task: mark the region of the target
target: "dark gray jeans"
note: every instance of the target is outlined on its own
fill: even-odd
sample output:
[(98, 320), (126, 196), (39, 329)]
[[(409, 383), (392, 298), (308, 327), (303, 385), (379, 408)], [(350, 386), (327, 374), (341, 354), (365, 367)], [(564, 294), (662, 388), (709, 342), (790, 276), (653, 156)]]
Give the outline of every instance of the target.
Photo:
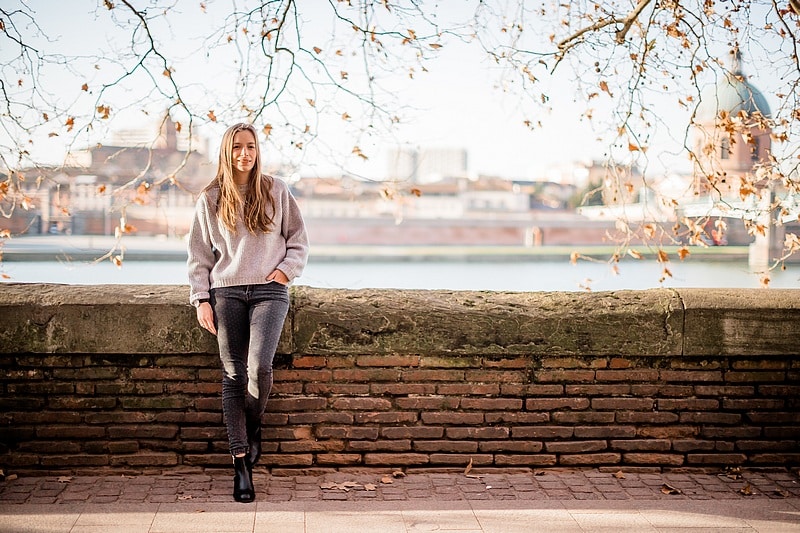
[(249, 451), (246, 424), (260, 423), (273, 382), (272, 364), (289, 306), (288, 288), (276, 282), (263, 284), (226, 287), (212, 289), (210, 300), (214, 310), (221, 363), (223, 372), (222, 397), (223, 414), (227, 430), (231, 454), (235, 456)]

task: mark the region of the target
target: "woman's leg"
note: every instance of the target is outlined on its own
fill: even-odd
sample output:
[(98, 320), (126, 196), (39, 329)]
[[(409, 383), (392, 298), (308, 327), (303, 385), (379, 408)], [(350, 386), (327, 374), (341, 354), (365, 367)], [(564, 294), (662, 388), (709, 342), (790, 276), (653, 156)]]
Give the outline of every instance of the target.
[(246, 416), (247, 364), (249, 340), (249, 307), (246, 296), (246, 286), (213, 289), (211, 301), (214, 309), (218, 333), (217, 337), (223, 374), (222, 389), (222, 399), (223, 413), (228, 435), (230, 451), (233, 456), (246, 454), (248, 450), (248, 442), (246, 430)]
[(248, 392), (245, 399), (245, 405), (250, 451), (251, 464), (255, 464), (260, 454), (260, 434), (261, 418), (264, 413), (273, 382), (273, 361), (289, 306), (288, 288), (277, 283), (253, 286), (249, 298), (250, 308), (249, 325), (250, 329), (247, 366), (248, 378)]

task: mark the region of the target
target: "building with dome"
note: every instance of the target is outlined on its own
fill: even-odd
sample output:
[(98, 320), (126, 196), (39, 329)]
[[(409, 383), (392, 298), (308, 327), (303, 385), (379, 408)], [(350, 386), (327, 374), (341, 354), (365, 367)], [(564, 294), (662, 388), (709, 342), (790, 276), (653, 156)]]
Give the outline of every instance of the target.
[(767, 122), (771, 115), (767, 101), (763, 94), (747, 80), (741, 65), (741, 54), (737, 51), (733, 56), (731, 67), (717, 82), (702, 92), (694, 120), (695, 185), (697, 194), (708, 194), (718, 197), (740, 197), (741, 178), (768, 161), (771, 145), (771, 130)]

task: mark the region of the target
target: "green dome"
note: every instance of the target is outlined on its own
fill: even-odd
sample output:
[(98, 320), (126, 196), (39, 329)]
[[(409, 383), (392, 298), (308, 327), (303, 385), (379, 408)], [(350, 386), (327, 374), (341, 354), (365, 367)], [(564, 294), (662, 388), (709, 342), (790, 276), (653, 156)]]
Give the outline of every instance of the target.
[(700, 123), (710, 123), (714, 122), (720, 111), (726, 111), (732, 115), (736, 115), (743, 110), (749, 115), (758, 112), (765, 117), (770, 117), (771, 113), (766, 99), (760, 91), (747, 81), (742, 72), (737, 58), (734, 64), (733, 73), (726, 73), (725, 77), (716, 84), (705, 89), (701, 95), (701, 100), (697, 108), (696, 121)]

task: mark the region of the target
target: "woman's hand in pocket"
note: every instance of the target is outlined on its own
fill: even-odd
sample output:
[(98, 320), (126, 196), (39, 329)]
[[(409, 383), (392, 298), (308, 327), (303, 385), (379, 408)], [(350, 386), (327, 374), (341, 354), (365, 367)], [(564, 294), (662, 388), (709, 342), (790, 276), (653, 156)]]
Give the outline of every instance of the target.
[(288, 278), (281, 270), (277, 269), (267, 276), (267, 281), (273, 281), (279, 283), (286, 286), (289, 282)]

